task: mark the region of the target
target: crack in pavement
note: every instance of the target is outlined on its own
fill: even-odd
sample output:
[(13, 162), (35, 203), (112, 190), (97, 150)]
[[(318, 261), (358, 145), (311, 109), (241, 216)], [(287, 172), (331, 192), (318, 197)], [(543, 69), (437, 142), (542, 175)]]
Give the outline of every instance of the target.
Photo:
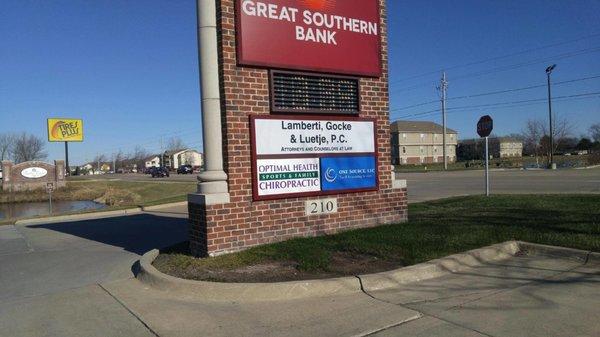
[(96, 285), (98, 286), (103, 290), (118, 303), (133, 316), (151, 333), (157, 337), (160, 337), (160, 335), (150, 327), (147, 323), (143, 321), (139, 315), (134, 312), (128, 307), (126, 306), (124, 302), (123, 302), (114, 295), (107, 289), (99, 283)]

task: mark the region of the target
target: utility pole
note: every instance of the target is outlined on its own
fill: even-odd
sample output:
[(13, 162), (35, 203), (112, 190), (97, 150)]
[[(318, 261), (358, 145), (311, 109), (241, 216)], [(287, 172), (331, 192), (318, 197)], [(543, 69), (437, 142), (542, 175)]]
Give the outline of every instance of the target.
[(554, 149), (553, 132), (552, 111), (551, 98), (551, 83), (550, 76), (552, 72), (555, 68), (557, 64), (554, 64), (546, 68), (547, 80), (548, 98), (549, 120), (549, 138), (550, 142), (549, 157), (549, 168), (554, 170), (553, 153)]
[(159, 165), (160, 167), (164, 167), (164, 156), (163, 141), (163, 137), (161, 134), (160, 141), (160, 161)]
[(442, 75), (441, 83), (439, 88), (441, 92), (441, 105), (442, 109), (443, 131), (443, 150), (444, 170), (448, 169), (447, 151), (446, 136), (446, 132), (447, 128), (446, 121), (446, 105), (447, 91), (448, 83), (446, 79), (446, 75), (445, 70)]
[(97, 166), (95, 174), (99, 174), (100, 170), (100, 157), (98, 153), (97, 156)]

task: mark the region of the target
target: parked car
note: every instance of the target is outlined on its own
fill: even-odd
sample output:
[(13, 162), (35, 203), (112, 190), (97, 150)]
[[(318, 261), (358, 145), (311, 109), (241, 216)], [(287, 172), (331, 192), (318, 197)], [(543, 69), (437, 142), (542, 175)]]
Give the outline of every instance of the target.
[(157, 178), (168, 177), (170, 176), (169, 171), (167, 168), (163, 167), (153, 167), (155, 168), (151, 168), (150, 175), (151, 173), (152, 178)]
[(177, 170), (177, 174), (192, 174), (193, 172), (193, 167), (190, 165), (181, 165)]

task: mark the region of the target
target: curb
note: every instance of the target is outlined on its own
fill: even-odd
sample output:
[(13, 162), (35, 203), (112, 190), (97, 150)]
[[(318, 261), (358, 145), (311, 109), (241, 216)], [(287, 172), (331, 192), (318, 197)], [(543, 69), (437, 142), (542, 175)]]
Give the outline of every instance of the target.
[(479, 266), (483, 264), (509, 258), (521, 250), (518, 242), (514, 241), (508, 241), (506, 242), (461, 253), (390, 271), (359, 276), (362, 282), (362, 286), (365, 291), (373, 291), (393, 288), (400, 285), (419, 281), (439, 277), (448, 274), (458, 272), (469, 268)]
[(159, 250), (155, 249), (144, 254), (140, 260), (140, 270), (137, 277), (141, 282), (156, 289), (168, 291), (182, 291), (199, 296), (206, 300), (219, 301), (267, 301), (297, 299), (312, 297), (321, 297), (335, 295), (353, 294), (361, 291), (359, 278), (353, 277), (348, 277), (320, 280), (301, 281), (270, 283), (225, 283), (189, 280), (177, 278), (158, 271), (152, 264), (159, 254)]
[(205, 300), (218, 301), (251, 301), (256, 302), (345, 295), (394, 288), (404, 284), (430, 279), (462, 271), (488, 263), (500, 261), (514, 256), (521, 251), (526, 251), (532, 254), (563, 258), (575, 259), (583, 263), (600, 263), (600, 253), (561, 247), (544, 245), (518, 241), (508, 241), (497, 244), (390, 271), (372, 274), (328, 279), (271, 283), (227, 283), (187, 280), (174, 277), (159, 271), (151, 264), (159, 254), (159, 250), (155, 249), (144, 254), (140, 260), (140, 270), (137, 276), (138, 280), (153, 288), (165, 291), (180, 291), (201, 297)]
[(358, 293), (363, 291), (391, 288), (403, 283), (412, 282), (436, 277), (477, 265), (510, 257), (520, 249), (515, 240), (474, 250), (465, 253), (453, 255), (448, 257), (392, 271), (361, 276), (353, 276), (330, 279), (271, 283), (226, 283), (189, 280), (177, 278), (158, 271), (152, 264), (160, 252), (155, 249), (144, 254), (140, 260), (140, 271), (137, 277), (141, 282), (160, 290), (173, 291), (184, 291), (200, 296), (204, 299), (216, 301), (263, 301), (286, 300), (313, 297), (320, 297)]
[(46, 217), (26, 219), (19, 220), (15, 221), (14, 225), (28, 225), (43, 224), (61, 222), (68, 222), (84, 220), (89, 220), (114, 217), (125, 216), (144, 213), (140, 207), (138, 207), (120, 210), (108, 211), (66, 215)]
[(160, 210), (164, 208), (181, 206), (185, 206), (189, 203), (187, 201), (183, 201), (181, 202), (169, 203), (165, 204), (161, 204), (149, 206), (140, 206), (141, 210), (144, 211), (151, 211)]
[(600, 168), (600, 165), (591, 165), (593, 166), (588, 166), (575, 168), (573, 169), (582, 170), (591, 169)]
[(588, 251), (556, 246), (545, 245), (526, 242), (518, 242), (521, 249), (523, 251), (534, 254), (560, 258), (573, 259), (579, 261), (583, 263), (600, 263), (600, 254), (592, 251)]

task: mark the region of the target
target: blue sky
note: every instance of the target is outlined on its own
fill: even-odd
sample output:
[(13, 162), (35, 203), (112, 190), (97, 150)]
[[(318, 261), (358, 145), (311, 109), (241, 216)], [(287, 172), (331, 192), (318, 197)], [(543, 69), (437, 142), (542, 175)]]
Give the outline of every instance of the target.
[[(71, 162), (80, 163), (90, 160), (98, 153), (131, 152), (137, 144), (156, 152), (169, 137), (179, 136), (190, 146), (201, 149), (201, 128), (196, 41), (195, 2), (191, 0), (95, 1), (71, 0), (55, 1), (4, 0), (0, 14), (0, 132), (30, 132), (46, 138), (45, 121), (48, 117), (79, 117), (85, 119), (86, 137), (84, 142), (70, 144)], [(519, 132), (527, 118), (547, 118), (547, 105), (543, 102), (520, 103), (511, 105), (472, 106), (546, 98), (546, 87), (464, 99), (456, 97), (545, 84), (544, 69), (548, 64), (558, 63), (552, 81), (559, 82), (600, 75), (600, 2), (595, 0), (461, 1), (403, 1), (389, 0), (390, 78), (392, 117), (440, 121), (437, 102), (406, 108), (439, 99), (436, 87), (442, 69), (447, 69), (449, 83), (448, 122), (464, 138), (475, 136), (475, 124), (480, 115), (489, 114), (494, 117), (496, 134)], [(555, 112), (572, 120), (577, 135), (586, 131), (589, 124), (600, 121), (600, 95), (565, 98), (554, 103)], [(552, 92), (555, 97), (600, 92), (600, 77), (557, 85)], [(49, 159), (63, 158), (63, 144), (51, 142), (48, 146)]]

